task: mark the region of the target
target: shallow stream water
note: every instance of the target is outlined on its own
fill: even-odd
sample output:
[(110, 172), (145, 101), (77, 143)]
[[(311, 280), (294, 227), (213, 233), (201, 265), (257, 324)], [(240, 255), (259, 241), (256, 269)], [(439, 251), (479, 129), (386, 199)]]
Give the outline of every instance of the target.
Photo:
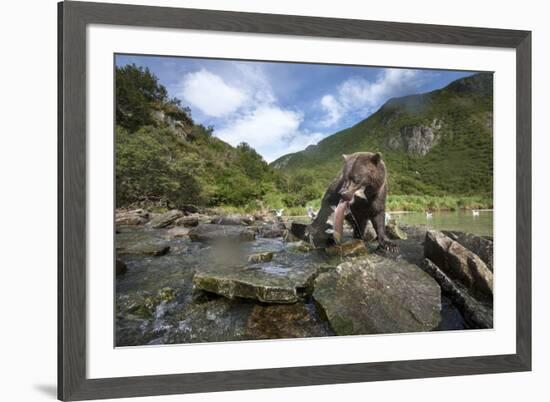
[[(204, 342), (219, 342), (249, 340), (333, 336), (334, 332), (320, 314), (313, 300), (308, 295), (295, 304), (268, 304), (246, 299), (230, 299), (195, 289), (193, 283), (194, 273), (234, 263), (242, 264), (242, 257), (261, 252), (274, 252), (273, 261), (257, 263), (243, 263), (247, 270), (257, 270), (266, 275), (285, 278), (294, 276), (312, 266), (335, 266), (344, 261), (340, 256), (328, 256), (323, 250), (305, 251), (300, 247), (300, 243), (286, 242), (281, 237), (269, 238), (256, 237), (254, 241), (246, 241), (231, 245), (225, 249), (200, 242), (192, 242), (187, 236), (174, 238), (169, 229), (151, 229), (144, 226), (119, 227), (116, 237), (117, 252), (127, 267), (127, 271), (116, 277), (116, 346)], [(448, 300), (443, 299), (441, 330), (464, 329), (464, 323), (459, 313)], [(155, 256), (122, 253), (124, 249), (136, 250), (152, 244), (169, 245), (170, 249), (165, 255)], [(422, 259), (422, 247), (417, 241), (402, 244), (404, 258), (415, 264)], [(403, 221), (414, 219), (413, 215), (402, 215)], [(441, 222), (434, 214), (434, 223)], [(216, 228), (223, 226), (204, 224)]]
[(399, 222), (405, 223), (409, 225), (425, 225), (429, 228), (440, 230), (456, 230), (476, 234), (482, 236), (493, 236), (493, 211), (481, 210), (478, 215), (474, 215), (472, 211), (453, 211), (433, 212), (431, 216), (427, 216), (426, 213), (413, 212), (397, 213), (390, 213), (391, 217), (395, 219)]

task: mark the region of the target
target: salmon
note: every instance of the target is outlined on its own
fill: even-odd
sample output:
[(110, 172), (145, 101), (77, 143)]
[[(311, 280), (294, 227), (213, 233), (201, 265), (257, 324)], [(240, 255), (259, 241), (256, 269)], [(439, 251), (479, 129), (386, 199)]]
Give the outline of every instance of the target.
[(349, 201), (341, 200), (340, 201), (335, 210), (334, 215), (334, 238), (336, 243), (340, 245), (341, 241), (343, 232), (343, 223), (345, 215), (350, 203)]

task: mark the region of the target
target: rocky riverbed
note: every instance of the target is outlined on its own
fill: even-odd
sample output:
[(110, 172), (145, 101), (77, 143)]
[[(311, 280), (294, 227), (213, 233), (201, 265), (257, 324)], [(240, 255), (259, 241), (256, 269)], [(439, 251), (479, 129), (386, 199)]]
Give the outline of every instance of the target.
[(191, 206), (183, 211), (175, 210), (160, 215), (141, 210), (117, 211), (116, 220), (116, 316), (116, 346), (268, 339), (449, 330), (492, 327), (492, 239), (459, 232), (440, 232), (388, 222), (388, 232), (400, 248), (397, 255), (380, 255), (374, 243), (353, 239), (351, 229), (345, 229), (342, 245), (315, 249), (308, 243), (304, 225), (295, 220), (264, 215), (216, 215)]

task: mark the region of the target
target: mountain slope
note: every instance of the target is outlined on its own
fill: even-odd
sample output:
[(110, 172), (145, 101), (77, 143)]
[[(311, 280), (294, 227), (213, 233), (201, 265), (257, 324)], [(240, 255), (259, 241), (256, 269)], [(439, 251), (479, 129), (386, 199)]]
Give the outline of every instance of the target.
[(363, 151), (382, 151), (387, 166), (391, 194), (422, 195), (442, 196), (447, 195), (481, 195), (492, 198), (493, 153), (492, 112), (493, 105), (492, 92), (492, 73), (479, 73), (453, 82), (444, 88), (427, 93), (391, 99), (376, 112), (356, 125), (332, 135), (300, 152), (286, 155), (272, 162), (271, 166), (292, 176), (306, 172), (313, 173), (321, 185), (327, 185), (339, 170), (342, 164), (342, 154)]
[(116, 68), (116, 203), (118, 208), (137, 206), (171, 208), (191, 203), (203, 206), (233, 205), (241, 207), (260, 199), (269, 191), (275, 191), (275, 173), (255, 150), (243, 143), (235, 148), (215, 137), (212, 129), (194, 123), (189, 109), (182, 106), (177, 99), (168, 99), (166, 90), (151, 71), (132, 65)]

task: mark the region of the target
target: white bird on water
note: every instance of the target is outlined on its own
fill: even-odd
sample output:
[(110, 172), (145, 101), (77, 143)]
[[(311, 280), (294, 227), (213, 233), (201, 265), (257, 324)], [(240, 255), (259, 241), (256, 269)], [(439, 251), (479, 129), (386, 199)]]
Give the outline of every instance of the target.
[(477, 210), (472, 210), (472, 214), (475, 218), (475, 216), (479, 216), (479, 211)]
[(279, 218), (282, 217), (284, 209), (278, 209), (280, 210), (275, 210), (276, 216), (277, 217)]
[(429, 211), (427, 211), (425, 212), (426, 216), (427, 219), (431, 219), (433, 217), (433, 213)]

